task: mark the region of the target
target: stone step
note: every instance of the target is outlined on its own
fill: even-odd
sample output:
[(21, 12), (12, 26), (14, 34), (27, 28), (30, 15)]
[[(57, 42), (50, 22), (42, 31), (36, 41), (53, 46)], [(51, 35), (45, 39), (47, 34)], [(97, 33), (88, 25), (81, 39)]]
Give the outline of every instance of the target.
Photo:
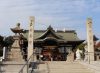
[[(3, 62), (0, 69), (0, 73), (18, 73), (21, 69), (25, 63), (26, 62), (20, 62), (12, 61), (14, 62), (7, 61), (5, 62)], [(25, 66), (24, 71), (24, 73), (26, 73), (27, 68)]]
[[(44, 64), (39, 64), (38, 69), (35, 69), (34, 73), (94, 73), (94, 72), (90, 70), (85, 66), (81, 64), (80, 64), (77, 62), (45, 62), (45, 64), (43, 63)], [(22, 62), (18, 63), (20, 62), (17, 63), (17, 61), (15, 65), (15, 62), (10, 62), (12, 63), (8, 62), (4, 62), (6, 63), (3, 63), (3, 67), (2, 65), (0, 69), (1, 72), (0, 73), (18, 73), (21, 68), (22, 68), (25, 63), (25, 62), (20, 63)], [(23, 73), (27, 73), (27, 66), (25, 66)]]
[[(39, 69), (41, 73), (48, 73), (46, 72), (53, 73), (95, 73), (93, 72), (88, 69), (88, 68), (83, 65), (82, 65), (77, 62), (61, 62), (57, 61), (59, 62), (47, 62), (44, 64), (39, 65)], [(43, 71), (45, 72), (42, 72)]]

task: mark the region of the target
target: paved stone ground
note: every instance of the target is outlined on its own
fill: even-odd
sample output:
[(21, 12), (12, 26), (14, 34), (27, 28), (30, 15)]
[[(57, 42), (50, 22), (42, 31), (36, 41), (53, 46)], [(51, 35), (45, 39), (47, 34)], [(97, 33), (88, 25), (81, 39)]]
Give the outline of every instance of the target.
[(88, 69), (90, 69), (96, 73), (100, 73), (100, 61), (94, 61), (88, 62), (86, 61), (83, 61), (79, 62), (79, 63), (88, 67)]

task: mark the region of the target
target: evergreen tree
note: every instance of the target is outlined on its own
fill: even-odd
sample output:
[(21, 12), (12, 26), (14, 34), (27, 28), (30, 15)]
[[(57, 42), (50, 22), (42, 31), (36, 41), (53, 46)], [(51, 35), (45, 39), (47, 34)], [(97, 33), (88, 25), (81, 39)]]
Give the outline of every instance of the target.
[(13, 37), (11, 36), (9, 36), (5, 38), (4, 41), (4, 46), (8, 48), (10, 48), (12, 45), (14, 41)]

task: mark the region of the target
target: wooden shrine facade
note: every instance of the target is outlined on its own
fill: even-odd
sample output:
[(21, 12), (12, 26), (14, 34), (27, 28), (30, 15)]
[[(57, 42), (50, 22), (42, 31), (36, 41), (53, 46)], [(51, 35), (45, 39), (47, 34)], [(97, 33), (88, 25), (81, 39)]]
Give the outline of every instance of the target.
[[(37, 60), (38, 59), (45, 61), (66, 61), (67, 59), (67, 55), (71, 52), (75, 50), (75, 47), (82, 43), (84, 40), (79, 40), (75, 31), (73, 30), (59, 31), (54, 31), (52, 27), (50, 26), (46, 29), (48, 30), (35, 30), (34, 33), (34, 47), (36, 51)], [(27, 37), (28, 30), (27, 33), (23, 35), (26, 37)]]

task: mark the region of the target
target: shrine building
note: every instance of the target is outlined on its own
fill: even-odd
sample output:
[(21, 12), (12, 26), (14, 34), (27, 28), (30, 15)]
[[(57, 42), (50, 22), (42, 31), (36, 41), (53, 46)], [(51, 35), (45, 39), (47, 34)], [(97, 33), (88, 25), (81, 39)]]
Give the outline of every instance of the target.
[[(72, 53), (74, 54), (73, 57), (75, 60), (75, 48), (80, 44), (84, 42), (84, 40), (80, 40), (78, 37), (76, 32), (74, 31), (76, 30), (64, 30), (66, 31), (59, 30), (55, 31), (50, 25), (46, 30), (34, 30), (34, 48), (36, 55), (36, 56), (38, 60), (40, 59), (44, 61), (66, 61), (69, 54), (70, 55)], [(28, 30), (26, 30), (25, 34), (24, 32), (24, 36), (28, 41)]]

